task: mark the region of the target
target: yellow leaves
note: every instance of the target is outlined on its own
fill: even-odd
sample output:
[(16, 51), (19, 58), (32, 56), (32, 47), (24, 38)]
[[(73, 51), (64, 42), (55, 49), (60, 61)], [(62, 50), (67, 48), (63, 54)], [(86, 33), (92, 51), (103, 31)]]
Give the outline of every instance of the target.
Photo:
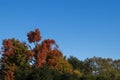
[(2, 63), (2, 69), (4, 76), (4, 80), (14, 80), (14, 72), (17, 67), (25, 66), (26, 63), (28, 63), (26, 57), (27, 59), (28, 50), (27, 46), (19, 41), (14, 39), (7, 39), (3, 41), (3, 48)]
[(75, 75), (79, 78), (82, 77), (83, 74), (79, 71), (81, 70), (75, 70), (73, 71)]
[(39, 43), (41, 44), (37, 43), (41, 40), (41, 37), (39, 29), (34, 30), (36, 31), (31, 31), (27, 34), (28, 38), (28, 41), (31, 43), (36, 43), (34, 49), (30, 48), (31, 50), (28, 49), (28, 45), (26, 45), (26, 44), (19, 41), (20, 40), (11, 39), (7, 39), (3, 41), (3, 50), (2, 61), (1, 59), (2, 63), (2, 70), (4, 73), (4, 80), (14, 80), (15, 76), (14, 75), (15, 71), (23, 69), (32, 69), (33, 67), (35, 68), (39, 68), (45, 65), (46, 66), (51, 69), (54, 69), (64, 74), (64, 73), (68, 73), (72, 74), (73, 72), (72, 66), (68, 63), (68, 62), (63, 56), (62, 52), (58, 50), (58, 46), (55, 41), (56, 40), (49, 39), (43, 40), (43, 41)]
[(62, 57), (59, 57), (56, 65), (55, 68), (56, 69), (59, 71), (63, 73), (73, 73), (73, 71), (72, 66), (68, 63), (69, 62)]

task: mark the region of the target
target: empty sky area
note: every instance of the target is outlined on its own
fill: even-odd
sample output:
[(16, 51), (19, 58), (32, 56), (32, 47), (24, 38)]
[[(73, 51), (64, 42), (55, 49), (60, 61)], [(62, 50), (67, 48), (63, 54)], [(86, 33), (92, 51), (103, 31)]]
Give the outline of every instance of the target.
[(46, 38), (55, 39), (57, 43), (59, 46), (59, 48), (63, 53), (65, 55), (68, 57), (71, 55), (76, 57), (82, 60), (88, 57), (90, 57), (89, 58), (94, 56), (106, 58), (120, 59), (120, 0), (0, 0), (0, 46), (2, 46), (2, 40), (7, 38), (11, 38), (15, 37), (21, 41), (26, 41), (28, 44), (26, 33), (37, 28), (39, 28), (43, 39), (48, 39)]

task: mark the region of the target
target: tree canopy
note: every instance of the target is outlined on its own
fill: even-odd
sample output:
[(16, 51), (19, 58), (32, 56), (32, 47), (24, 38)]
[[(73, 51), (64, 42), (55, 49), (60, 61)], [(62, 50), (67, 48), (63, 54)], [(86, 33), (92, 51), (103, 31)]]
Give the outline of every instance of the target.
[[(59, 47), (55, 41), (56, 40), (50, 39), (48, 39), (42, 40), (42, 37), (38, 28), (33, 31), (31, 31), (27, 33), (28, 40), (29, 44), (28, 44), (25, 42), (21, 42), (21, 41), (14, 38), (8, 39), (4, 39), (2, 45), (1, 49), (0, 68), (0, 80), (119, 80), (120, 78), (120, 60), (113, 60), (110, 58), (105, 59), (100, 57), (98, 57), (88, 58), (83, 61), (80, 60), (75, 57), (71, 56), (67, 59), (65, 57), (61, 51), (60, 52)], [(34, 43), (34, 47), (30, 45)]]

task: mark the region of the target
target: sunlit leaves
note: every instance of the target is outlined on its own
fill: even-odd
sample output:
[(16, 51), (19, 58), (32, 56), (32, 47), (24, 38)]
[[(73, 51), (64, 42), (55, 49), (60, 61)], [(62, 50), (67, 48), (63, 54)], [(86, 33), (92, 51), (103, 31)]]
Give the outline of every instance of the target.
[(41, 40), (41, 38), (39, 29), (34, 30), (36, 31), (31, 31), (27, 34), (28, 38), (28, 40), (30, 43), (35, 42), (37, 42)]
[(1, 65), (4, 76), (4, 80), (14, 80), (15, 76), (14, 78), (14, 73), (15, 69), (19, 67), (19, 68), (25, 66), (27, 64), (29, 64), (27, 58), (27, 57), (29, 53), (28, 54), (28, 49), (25, 43), (21, 43), (19, 40), (11, 39), (7, 39), (3, 41), (3, 49), (2, 47), (3, 51), (2, 60), (2, 64)]
[[(30, 31), (27, 35), (29, 43), (34, 43), (35, 45), (34, 47), (29, 49), (28, 47), (31, 47), (30, 45), (28, 46), (28, 44), (18, 41), (20, 40), (12, 39), (7, 39), (3, 40), (2, 55), (1, 62), (1, 66), (2, 74), (4, 79), (2, 80), (20, 80), (21, 76), (23, 80), (25, 80), (28, 75), (34, 70), (38, 68), (42, 68), (42, 67), (46, 66), (51, 70), (56, 71), (62, 75), (68, 73), (73, 74), (73, 70), (71, 65), (68, 62), (63, 56), (62, 52), (60, 50), (59, 52), (58, 46), (55, 41), (56, 40), (50, 39), (48, 39), (41, 41), (41, 37), (39, 29), (35, 29), (35, 31)], [(50, 73), (51, 75), (53, 74), (51, 73)], [(22, 77), (22, 76), (24, 75), (24, 77)]]
[(83, 61), (81, 61), (76, 58), (71, 56), (71, 57), (66, 60), (62, 53), (59, 49), (57, 44), (56, 44), (55, 40), (51, 39), (49, 39), (41, 40), (42, 37), (41, 37), (39, 29), (35, 29), (34, 31), (30, 31), (27, 35), (29, 43), (34, 43), (35, 45), (30, 46), (30, 45), (15, 39), (7, 39), (3, 40), (1, 52), (0, 65), (0, 80), (82, 80), (106, 80), (107, 78), (110, 80), (119, 80), (120, 78), (120, 60), (113, 60), (110, 58), (105, 59), (100, 57), (98, 57), (88, 58)]

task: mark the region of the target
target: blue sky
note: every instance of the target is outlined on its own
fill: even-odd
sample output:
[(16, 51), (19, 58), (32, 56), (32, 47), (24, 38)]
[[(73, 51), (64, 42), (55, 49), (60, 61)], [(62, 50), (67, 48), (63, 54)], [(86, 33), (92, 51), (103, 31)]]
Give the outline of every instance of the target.
[(26, 33), (30, 31), (30, 30), (34, 30), (35, 28), (39, 28), (41, 32), (43, 39), (51, 38), (49, 39), (55, 39), (58, 45), (59, 45), (59, 49), (63, 52), (64, 55), (68, 56), (72, 55), (82, 60), (88, 57), (92, 57), (95, 56), (107, 58), (107, 57), (115, 59), (120, 59), (120, 1), (118, 0), (18, 0), (20, 1), (14, 0), (0, 0), (0, 42), (1, 44), (3, 39), (10, 38), (14, 37), (22, 41), (27, 41)]

